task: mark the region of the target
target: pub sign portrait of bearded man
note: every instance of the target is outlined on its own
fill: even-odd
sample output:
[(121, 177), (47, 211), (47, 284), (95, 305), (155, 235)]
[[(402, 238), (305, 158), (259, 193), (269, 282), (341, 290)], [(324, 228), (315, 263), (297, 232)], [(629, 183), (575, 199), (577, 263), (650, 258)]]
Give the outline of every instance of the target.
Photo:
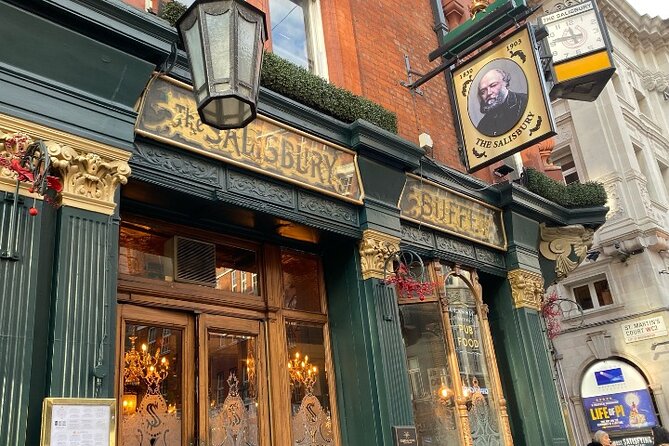
[[(513, 61), (498, 61), (497, 67), (484, 67), (481, 71), (481, 77), (472, 93), (476, 92), (478, 105), (478, 113), (473, 112), (470, 107), (470, 116), (478, 131), (487, 136), (496, 136), (501, 135), (511, 130), (524, 114), (528, 102), (527, 85), (523, 72)], [(499, 62), (508, 62), (505, 67)]]
[(556, 134), (543, 72), (533, 35), (528, 26), (523, 26), (492, 45), (480, 51), (453, 68), (448, 76), (451, 83), (450, 93), (454, 106), (462, 144), (463, 160), (469, 173), (490, 165)]

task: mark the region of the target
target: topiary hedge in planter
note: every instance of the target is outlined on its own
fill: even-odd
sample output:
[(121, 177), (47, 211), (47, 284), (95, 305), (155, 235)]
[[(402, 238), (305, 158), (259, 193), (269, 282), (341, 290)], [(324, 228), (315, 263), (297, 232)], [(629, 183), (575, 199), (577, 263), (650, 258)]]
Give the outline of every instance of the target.
[(357, 119), (363, 119), (393, 133), (397, 133), (397, 116), (374, 102), (331, 84), (322, 78), (272, 53), (265, 53), (261, 74), (261, 85), (269, 89), (349, 124)]
[(527, 189), (555, 203), (567, 208), (581, 208), (601, 206), (606, 205), (607, 199), (607, 194), (602, 184), (597, 182), (573, 183), (566, 185), (550, 178), (544, 174), (532, 168), (527, 168), (524, 172), (524, 183)]
[[(397, 134), (397, 119), (396, 115), (377, 104), (365, 98), (331, 84), (322, 78), (272, 53), (265, 53), (261, 73), (261, 85), (280, 94), (349, 124), (357, 119), (363, 119), (393, 133)], [(159, 16), (174, 26), (179, 17), (185, 12), (186, 7), (177, 1), (173, 1), (164, 5)]]

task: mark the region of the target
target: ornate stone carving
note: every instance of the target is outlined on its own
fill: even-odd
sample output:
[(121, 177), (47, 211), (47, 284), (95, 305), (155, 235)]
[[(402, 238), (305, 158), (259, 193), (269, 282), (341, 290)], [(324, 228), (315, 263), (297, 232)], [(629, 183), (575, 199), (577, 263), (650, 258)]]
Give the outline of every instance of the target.
[(358, 226), (358, 210), (353, 206), (337, 202), (305, 193), (300, 191), (298, 195), (298, 206), (300, 211), (304, 211), (314, 215), (318, 215), (329, 219), (334, 220), (350, 225)]
[(282, 186), (272, 182), (239, 173), (233, 171), (229, 171), (228, 178), (228, 190), (237, 193), (292, 208), (294, 205), (294, 194), (290, 187)]
[(474, 258), (475, 254), (473, 245), (469, 244), (456, 240), (444, 237), (438, 236), (436, 241), (437, 249), (445, 251), (451, 253), (456, 254), (470, 258)]
[(669, 74), (661, 72), (653, 72), (649, 70), (644, 70), (640, 73), (641, 83), (646, 90), (651, 91), (658, 91), (659, 93), (663, 93), (669, 90)]
[(624, 214), (624, 209), (621, 205), (620, 193), (619, 192), (618, 182), (611, 182), (604, 185), (606, 192), (608, 201), (607, 204), (609, 207), (609, 212), (607, 213), (606, 220), (609, 221), (615, 220), (621, 218)]
[(508, 278), (512, 291), (512, 296), (515, 308), (520, 308), (522, 307), (534, 309), (538, 311), (540, 310), (544, 292), (543, 283), (543, 278), (541, 274), (521, 269), (516, 269), (508, 273)]
[(504, 268), (505, 264), (504, 257), (502, 253), (478, 247), (476, 247), (475, 250), (476, 254), (476, 258), (482, 262), (502, 268)]
[(211, 184), (218, 184), (217, 168), (211, 164), (196, 160), (187, 155), (179, 155), (164, 149), (153, 146), (143, 145), (136, 145), (137, 149), (137, 154), (133, 159), (133, 163), (141, 163), (153, 169), (157, 168), (184, 178), (189, 178), (198, 181), (202, 181)]
[(399, 250), (399, 245), (400, 239), (371, 229), (368, 229), (363, 232), (363, 237), (360, 243), (359, 248), (362, 276), (364, 280), (371, 278), (383, 279), (385, 263), (389, 256)]
[[(594, 231), (581, 225), (573, 225), (561, 227), (546, 227), (543, 222), (540, 226), (541, 239), (540, 246), (540, 252), (546, 259), (555, 261), (555, 270), (558, 280), (564, 278), (580, 264), (585, 259), (588, 249), (592, 246)], [(577, 262), (569, 258), (573, 251), (576, 254)]]
[(410, 241), (425, 246), (433, 247), (433, 235), (429, 232), (413, 226), (402, 225), (401, 229), (402, 231), (402, 239)]
[[(18, 133), (24, 137), (27, 145), (38, 139), (44, 141), (52, 166), (52, 174), (59, 177), (63, 186), (62, 197), (62, 204), (111, 215), (115, 208), (114, 196), (117, 185), (126, 184), (131, 171), (127, 161), (130, 157), (129, 153), (118, 149), (82, 139), (68, 134), (14, 118), (0, 115), (0, 142)], [(0, 189), (11, 190), (15, 187), (15, 173), (7, 169), (0, 169)], [(3, 145), (0, 149), (0, 156), (9, 157)], [(26, 193), (22, 187), (22, 193)]]

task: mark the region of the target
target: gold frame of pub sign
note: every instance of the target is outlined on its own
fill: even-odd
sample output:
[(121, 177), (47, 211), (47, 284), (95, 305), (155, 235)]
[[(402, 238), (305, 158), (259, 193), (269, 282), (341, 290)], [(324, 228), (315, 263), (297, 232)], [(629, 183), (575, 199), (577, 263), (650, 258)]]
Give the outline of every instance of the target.
[(529, 25), (525, 25), (473, 58), (455, 67), (450, 73), (451, 94), (463, 144), (467, 172), (473, 172), (509, 156), (556, 134), (555, 126), (539, 60), (534, 35)]

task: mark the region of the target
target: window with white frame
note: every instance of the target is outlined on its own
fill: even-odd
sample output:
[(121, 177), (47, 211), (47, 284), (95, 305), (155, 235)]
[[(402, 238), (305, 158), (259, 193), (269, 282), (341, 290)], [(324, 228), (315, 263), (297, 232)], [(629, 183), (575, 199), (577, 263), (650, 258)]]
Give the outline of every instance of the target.
[(575, 162), (568, 145), (566, 148), (560, 150), (559, 153), (555, 153), (551, 155), (552, 163), (560, 167), (562, 171), (563, 177), (566, 184), (577, 183), (580, 181)]
[(237, 272), (236, 270), (232, 270), (231, 275), (231, 291), (236, 292), (237, 290), (238, 283), (237, 276)]
[(271, 28), (272, 50), (277, 55), (322, 77), (327, 78), (327, 65), (325, 57), (324, 43), (319, 0), (269, 0), (270, 16), (269, 20)]
[(584, 311), (597, 309), (611, 305), (614, 303), (609, 284), (606, 277), (599, 277), (587, 283), (572, 286), (570, 290), (575, 302), (579, 304)]
[(244, 293), (247, 291), (247, 272), (241, 272), (241, 292)]

